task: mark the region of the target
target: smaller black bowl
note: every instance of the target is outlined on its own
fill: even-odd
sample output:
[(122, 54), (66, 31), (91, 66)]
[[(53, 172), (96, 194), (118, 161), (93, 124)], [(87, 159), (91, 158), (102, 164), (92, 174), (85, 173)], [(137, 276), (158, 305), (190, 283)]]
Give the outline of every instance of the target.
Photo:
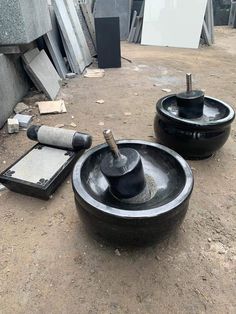
[(193, 187), (193, 176), (190, 168), (184, 159), (175, 152), (161, 145), (137, 140), (123, 140), (117, 142), (119, 148), (133, 148), (140, 154), (146, 179), (147, 190), (141, 197), (130, 200), (120, 200), (116, 198), (110, 193), (108, 184), (100, 169), (101, 162), (109, 150), (106, 144), (101, 145), (89, 150), (80, 158), (75, 166), (72, 178), (73, 188), (75, 195), (75, 200), (78, 212), (88, 230), (96, 236), (102, 237), (111, 242), (123, 245), (142, 245), (153, 242), (167, 234), (180, 224), (184, 218), (188, 208), (189, 200)]
[(180, 154), (187, 159), (203, 159), (209, 157), (224, 145), (230, 134), (231, 124), (235, 117), (234, 110), (227, 104), (217, 99), (210, 97), (205, 97), (203, 110), (203, 114), (200, 118), (188, 119), (180, 117), (177, 102), (176, 95), (174, 94), (162, 98), (157, 103), (156, 108), (157, 112), (155, 118), (154, 125), (154, 129), (156, 136), (160, 141), (163, 144), (178, 152)]

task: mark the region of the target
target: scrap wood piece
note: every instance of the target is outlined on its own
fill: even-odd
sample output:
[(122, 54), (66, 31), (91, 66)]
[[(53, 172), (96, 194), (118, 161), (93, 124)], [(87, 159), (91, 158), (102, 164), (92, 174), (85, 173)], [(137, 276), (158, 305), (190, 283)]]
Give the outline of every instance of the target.
[(40, 114), (42, 115), (45, 114), (50, 114), (65, 113), (67, 112), (66, 107), (64, 101), (65, 100), (60, 100), (56, 101), (48, 101), (36, 102), (37, 107), (38, 106)]
[(103, 69), (86, 69), (86, 71), (84, 75), (85, 78), (99, 78), (104, 77), (105, 73), (105, 70)]

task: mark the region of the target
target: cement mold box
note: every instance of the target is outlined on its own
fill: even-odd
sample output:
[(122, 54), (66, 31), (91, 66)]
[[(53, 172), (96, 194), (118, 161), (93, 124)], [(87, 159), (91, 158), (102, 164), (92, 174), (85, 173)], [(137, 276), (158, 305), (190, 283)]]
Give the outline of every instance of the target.
[(52, 29), (47, 0), (0, 0), (0, 45), (10, 45), (27, 44), (40, 37)]

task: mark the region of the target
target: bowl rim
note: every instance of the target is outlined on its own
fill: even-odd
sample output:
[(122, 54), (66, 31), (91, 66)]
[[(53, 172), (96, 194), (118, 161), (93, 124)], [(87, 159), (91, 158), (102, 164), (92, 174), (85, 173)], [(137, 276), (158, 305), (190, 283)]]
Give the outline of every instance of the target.
[[(194, 184), (194, 180), (192, 171), (190, 167), (186, 161), (177, 153), (171, 149), (163, 145), (146, 141), (140, 140), (120, 140), (116, 143), (120, 145), (125, 144), (129, 144), (144, 145), (154, 147), (164, 151), (176, 159), (182, 168), (185, 174), (186, 179), (185, 184), (182, 190), (176, 198), (170, 202), (161, 206), (145, 210), (127, 210), (121, 209), (114, 207), (108, 206), (94, 199), (85, 189), (81, 179), (81, 171), (84, 164), (88, 157), (89, 157), (96, 152), (108, 146), (105, 144), (101, 144), (95, 147), (90, 149), (81, 156), (77, 162), (74, 168), (72, 175), (72, 186), (76, 197), (78, 195), (81, 199), (95, 210), (111, 216), (116, 217), (128, 219), (134, 219), (151, 218), (159, 216), (170, 212), (175, 209), (180, 205), (186, 200), (188, 199), (192, 192)], [(76, 176), (78, 172), (80, 175)]]
[(210, 97), (211, 96), (206, 96), (204, 97), (210, 100), (216, 101), (227, 108), (229, 110), (229, 114), (224, 118), (218, 120), (208, 121), (207, 123), (203, 121), (195, 122), (197, 121), (191, 121), (191, 119), (187, 119), (179, 117), (177, 117), (173, 115), (168, 111), (164, 108), (163, 103), (166, 99), (173, 97), (176, 97), (176, 94), (172, 94), (165, 96), (158, 100), (156, 107), (157, 112), (171, 119), (172, 120), (177, 121), (184, 124), (189, 125), (200, 127), (211, 127), (220, 126), (225, 124), (229, 124), (234, 120), (235, 116), (235, 112), (233, 108), (231, 106), (224, 102), (216, 98)]

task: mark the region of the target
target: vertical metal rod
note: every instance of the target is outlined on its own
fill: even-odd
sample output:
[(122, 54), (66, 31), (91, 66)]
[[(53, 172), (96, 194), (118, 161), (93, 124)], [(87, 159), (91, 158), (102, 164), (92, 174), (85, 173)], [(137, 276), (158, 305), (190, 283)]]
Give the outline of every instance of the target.
[(104, 129), (103, 134), (105, 139), (108, 145), (109, 146), (114, 158), (116, 159), (120, 159), (121, 158), (121, 154), (119, 150), (113, 135), (111, 130), (109, 129), (105, 130)]
[(186, 76), (186, 80), (187, 92), (192, 92), (192, 74), (191, 73), (187, 73)]

